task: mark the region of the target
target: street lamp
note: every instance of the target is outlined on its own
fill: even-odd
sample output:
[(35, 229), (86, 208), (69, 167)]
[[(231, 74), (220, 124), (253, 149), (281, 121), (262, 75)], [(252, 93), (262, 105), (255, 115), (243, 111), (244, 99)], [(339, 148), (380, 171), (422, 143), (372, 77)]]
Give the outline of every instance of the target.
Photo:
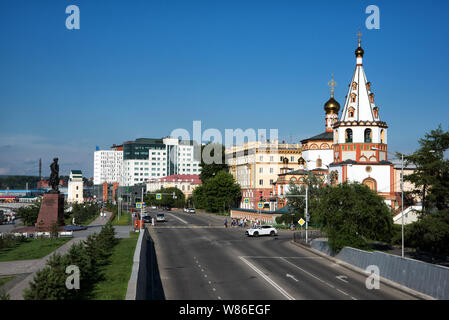
[[(401, 230), (402, 242), (402, 248), (401, 250), (402, 258), (404, 258), (404, 192), (403, 188), (404, 164), (404, 155), (403, 153), (399, 153), (401, 154), (401, 222), (402, 226)], [(381, 149), (374, 147), (372, 147), (371, 150), (375, 150), (380, 151)], [(388, 153), (393, 154), (387, 151), (385, 151)]]

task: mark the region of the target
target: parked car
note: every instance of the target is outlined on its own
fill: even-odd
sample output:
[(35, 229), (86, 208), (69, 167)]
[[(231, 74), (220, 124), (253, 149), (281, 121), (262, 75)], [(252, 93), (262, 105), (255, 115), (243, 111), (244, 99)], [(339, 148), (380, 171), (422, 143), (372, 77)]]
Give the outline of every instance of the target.
[(278, 232), (273, 226), (267, 225), (264, 225), (260, 226), (256, 226), (245, 231), (245, 235), (249, 236), (253, 236), (255, 237), (267, 235), (270, 236), (275, 236), (279, 233)]
[(165, 216), (163, 213), (158, 213), (156, 217), (156, 221), (159, 222), (164, 222), (166, 221)]
[(144, 222), (147, 223), (151, 223), (152, 221), (152, 217), (149, 215), (147, 215), (143, 217)]
[(151, 207), (152, 211), (153, 210), (157, 209), (157, 207), (153, 205)]
[(191, 213), (195, 213), (195, 209), (194, 208), (190, 208), (186, 210), (189, 210), (186, 212)]
[(189, 211), (189, 209), (188, 208), (184, 208), (183, 211), (183, 212), (188, 213)]

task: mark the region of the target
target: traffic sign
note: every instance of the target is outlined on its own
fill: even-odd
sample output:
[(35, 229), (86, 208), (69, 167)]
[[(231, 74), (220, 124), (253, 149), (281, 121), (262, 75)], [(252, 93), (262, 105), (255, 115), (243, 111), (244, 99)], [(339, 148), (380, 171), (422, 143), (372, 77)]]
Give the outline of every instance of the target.
[(263, 202), (259, 202), (258, 204), (258, 208), (261, 208), (259, 209), (263, 208), (264, 203)]
[(304, 219), (301, 218), (298, 222), (302, 227), (305, 222)]
[(249, 202), (249, 198), (245, 198), (244, 201), (245, 204), (248, 204)]
[(136, 208), (141, 209), (142, 207), (142, 202), (137, 202), (136, 204)]
[(158, 193), (157, 195), (156, 193), (156, 198), (157, 200), (161, 200), (162, 196), (162, 194)]

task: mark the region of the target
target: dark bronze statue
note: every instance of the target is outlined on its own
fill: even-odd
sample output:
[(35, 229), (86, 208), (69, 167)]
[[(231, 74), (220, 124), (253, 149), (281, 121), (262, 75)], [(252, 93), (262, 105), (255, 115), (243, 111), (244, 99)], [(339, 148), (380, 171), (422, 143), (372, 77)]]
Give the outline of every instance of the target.
[(50, 186), (52, 187), (52, 191), (54, 192), (58, 192), (59, 180), (59, 171), (58, 158), (54, 158), (53, 161), (54, 162), (50, 165), (51, 173), (49, 181)]

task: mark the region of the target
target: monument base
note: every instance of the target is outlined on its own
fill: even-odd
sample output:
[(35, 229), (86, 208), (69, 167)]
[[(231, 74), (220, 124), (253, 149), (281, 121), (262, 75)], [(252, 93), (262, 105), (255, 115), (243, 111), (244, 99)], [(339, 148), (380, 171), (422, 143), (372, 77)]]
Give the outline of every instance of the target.
[(38, 217), (35, 227), (42, 231), (50, 231), (54, 225), (56, 223), (60, 229), (64, 224), (64, 195), (59, 193), (48, 193), (44, 195)]

